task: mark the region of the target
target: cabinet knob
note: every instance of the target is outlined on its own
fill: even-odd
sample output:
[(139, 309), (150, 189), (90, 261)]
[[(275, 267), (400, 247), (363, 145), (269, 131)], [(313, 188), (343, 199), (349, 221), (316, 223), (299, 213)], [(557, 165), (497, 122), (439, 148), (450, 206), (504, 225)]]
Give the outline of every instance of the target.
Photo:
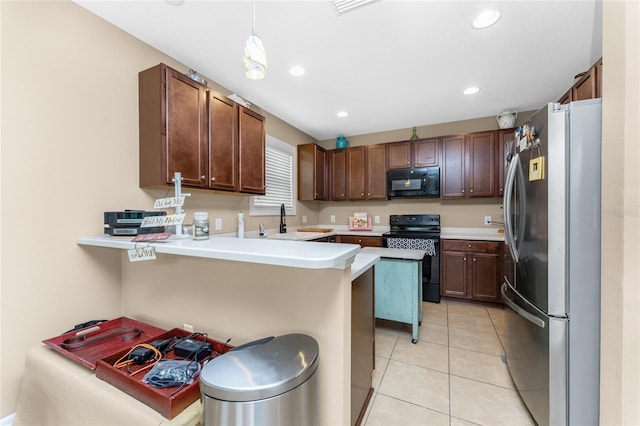
[(466, 191), (463, 189), (461, 189), (461, 192), (463, 193)]
[(408, 166), (410, 163), (410, 161), (407, 161)]
[(215, 183), (216, 179), (215, 177), (211, 177), (211, 181), (214, 181)]
[(345, 197), (345, 194), (343, 193), (340, 195), (343, 197)]
[(471, 248), (473, 246), (470, 244), (469, 243), (468, 248)]
[(361, 196), (364, 196), (364, 193), (361, 193)]
[(475, 191), (472, 189), (471, 188), (470, 193), (473, 193)]
[(358, 243), (362, 243), (362, 240), (360, 239), (359, 238)]
[(367, 196), (370, 196), (372, 194), (368, 193), (367, 192)]
[(462, 259), (465, 261), (467, 261), (467, 258), (465, 257)]
[(205, 180), (206, 178), (206, 176), (205, 175), (201, 175), (200, 178), (201, 180)]
[(478, 260), (475, 258), (473, 258), (473, 262), (476, 262)]

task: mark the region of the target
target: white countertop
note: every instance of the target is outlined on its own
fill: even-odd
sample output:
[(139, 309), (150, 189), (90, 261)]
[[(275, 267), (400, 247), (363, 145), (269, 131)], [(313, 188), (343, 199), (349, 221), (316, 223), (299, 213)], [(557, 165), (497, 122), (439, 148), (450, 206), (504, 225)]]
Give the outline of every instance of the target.
[(452, 239), (475, 240), (500, 241), (504, 241), (504, 233), (499, 233), (499, 228), (487, 226), (486, 228), (473, 228), (451, 227), (442, 227), (440, 238), (443, 239)]
[(81, 237), (76, 240), (78, 244), (83, 245), (122, 249), (130, 249), (153, 245), (157, 253), (256, 263), (300, 268), (317, 269), (333, 268), (344, 269), (354, 263), (354, 258), (360, 251), (360, 246), (353, 244), (333, 244), (296, 241), (284, 241), (265, 238), (241, 238), (219, 237), (214, 236), (207, 240), (194, 240), (190, 238), (175, 239), (173, 236), (169, 239), (162, 242), (145, 243), (135, 243), (130, 241), (132, 237), (114, 237), (107, 235), (88, 237)]
[(374, 253), (367, 253), (361, 252), (355, 256), (355, 260), (351, 266), (351, 277), (352, 281), (356, 279), (363, 273), (373, 266), (376, 263), (380, 260), (380, 256)]
[[(267, 239), (306, 241), (332, 236), (339, 235), (367, 236), (378, 237), (389, 230), (389, 226), (377, 226), (368, 231), (364, 230), (350, 230), (348, 226), (340, 225), (318, 225), (314, 226), (305, 226), (293, 228), (290, 228), (287, 233), (267, 232)], [(327, 232), (297, 232), (301, 228), (318, 228), (331, 230)], [(258, 234), (254, 235), (251, 233), (245, 233), (245, 236), (250, 237), (256, 237)]]

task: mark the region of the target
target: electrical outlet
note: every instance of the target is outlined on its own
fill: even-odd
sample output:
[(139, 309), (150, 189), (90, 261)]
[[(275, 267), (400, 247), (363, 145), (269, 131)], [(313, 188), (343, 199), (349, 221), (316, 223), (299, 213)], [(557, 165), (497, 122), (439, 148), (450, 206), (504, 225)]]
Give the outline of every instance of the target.
[(303, 224), (307, 223), (307, 217), (308, 216), (304, 215), (302, 217), (302, 222)]
[(192, 325), (188, 324), (184, 323), (186, 324), (183, 324), (183, 328), (185, 331), (193, 333), (194, 329)]
[(374, 222), (375, 224), (379, 224), (380, 222), (380, 216), (374, 216)]
[(222, 219), (220, 218), (215, 218), (215, 230), (221, 230), (222, 228)]
[(330, 217), (330, 221), (331, 223), (335, 223), (336, 217), (335, 219), (335, 215), (331, 215)]
[(484, 224), (487, 225), (491, 225), (492, 219), (492, 217), (490, 216), (485, 216), (484, 219)]

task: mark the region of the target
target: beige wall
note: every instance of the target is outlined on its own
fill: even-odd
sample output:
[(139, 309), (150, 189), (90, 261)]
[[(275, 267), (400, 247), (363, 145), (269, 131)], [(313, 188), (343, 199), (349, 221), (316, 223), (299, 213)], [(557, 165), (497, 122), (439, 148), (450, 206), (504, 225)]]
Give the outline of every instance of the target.
[[(120, 258), (117, 250), (103, 250), (100, 256), (92, 256), (75, 242), (76, 237), (102, 233), (102, 212), (130, 208), (151, 208), (153, 199), (164, 195), (165, 191), (138, 189), (138, 154), (137, 73), (162, 61), (185, 72), (189, 69), (95, 16), (72, 2), (4, 1), (0, 3), (1, 12), (2, 60), (1, 193), (2, 197), (1, 332), (1, 371), (0, 418), (14, 411), (26, 352), (42, 340), (65, 331), (74, 325), (91, 319), (112, 318), (122, 315)], [(223, 220), (223, 232), (235, 232), (237, 211), (248, 213), (248, 197), (194, 192), (187, 202), (187, 213), (202, 209)], [(261, 110), (267, 116), (267, 132), (280, 140), (293, 144), (314, 142), (312, 138)], [(262, 221), (275, 228), (278, 219), (247, 218), (247, 228), (255, 228)], [(317, 221), (314, 211), (307, 211), (303, 206), (301, 211)]]
[[(58, 334), (78, 322), (100, 317), (109, 318), (122, 314), (120, 256), (116, 250), (102, 250), (97, 257), (75, 244), (75, 237), (101, 233), (102, 211), (129, 208), (146, 208), (162, 191), (138, 189), (137, 126), (137, 72), (161, 62), (185, 71), (189, 69), (99, 19), (71, 2), (14, 2), (3, 0), (0, 4), (2, 46), (1, 84), (2, 96), (0, 176), (1, 194), (1, 258), (0, 417), (14, 412), (26, 351), (43, 339)], [(604, 125), (603, 272), (603, 299), (602, 424), (640, 424), (638, 411), (640, 311), (638, 289), (638, 163), (638, 78), (639, 24), (638, 2), (605, 1), (604, 43), (605, 71)], [(287, 222), (294, 227), (302, 213), (309, 216), (309, 221), (327, 224), (331, 213), (344, 225), (350, 212), (364, 210), (383, 219), (391, 213), (442, 212), (444, 226), (476, 226), (482, 216), (500, 211), (498, 203), (459, 202), (465, 212), (444, 203), (413, 201), (374, 204), (358, 203), (299, 203), (299, 214)], [(248, 212), (248, 197), (196, 193), (188, 200), (187, 212), (203, 209), (223, 219), (224, 232), (234, 232), (236, 212)], [(267, 113), (268, 133), (293, 145), (314, 140)], [(355, 145), (408, 139), (410, 130), (347, 137)], [(247, 218), (247, 229), (255, 229), (261, 221), (274, 228), (278, 219)], [(435, 135), (468, 131), (463, 128), (453, 131), (438, 128)], [(430, 136), (428, 129), (420, 127), (417, 134), (422, 137)], [(335, 141), (323, 141), (325, 148), (332, 148)]]
[(640, 425), (640, 279), (640, 149), (639, 145), (640, 123), (640, 1), (605, 1), (603, 11), (604, 34), (603, 39), (603, 129), (602, 238), (601, 407), (601, 425)]

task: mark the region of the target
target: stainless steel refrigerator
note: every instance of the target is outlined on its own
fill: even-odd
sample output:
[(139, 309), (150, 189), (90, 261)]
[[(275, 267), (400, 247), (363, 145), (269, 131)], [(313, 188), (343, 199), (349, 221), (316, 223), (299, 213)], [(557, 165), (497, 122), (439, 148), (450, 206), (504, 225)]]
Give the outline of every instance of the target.
[(504, 356), (513, 382), (538, 425), (597, 425), (599, 418), (600, 309), (601, 100), (595, 99), (562, 105), (550, 103), (532, 117), (511, 142), (511, 153), (507, 158), (504, 204), (505, 238), (511, 257), (512, 270), (506, 271), (501, 291), (505, 302), (508, 307)]

